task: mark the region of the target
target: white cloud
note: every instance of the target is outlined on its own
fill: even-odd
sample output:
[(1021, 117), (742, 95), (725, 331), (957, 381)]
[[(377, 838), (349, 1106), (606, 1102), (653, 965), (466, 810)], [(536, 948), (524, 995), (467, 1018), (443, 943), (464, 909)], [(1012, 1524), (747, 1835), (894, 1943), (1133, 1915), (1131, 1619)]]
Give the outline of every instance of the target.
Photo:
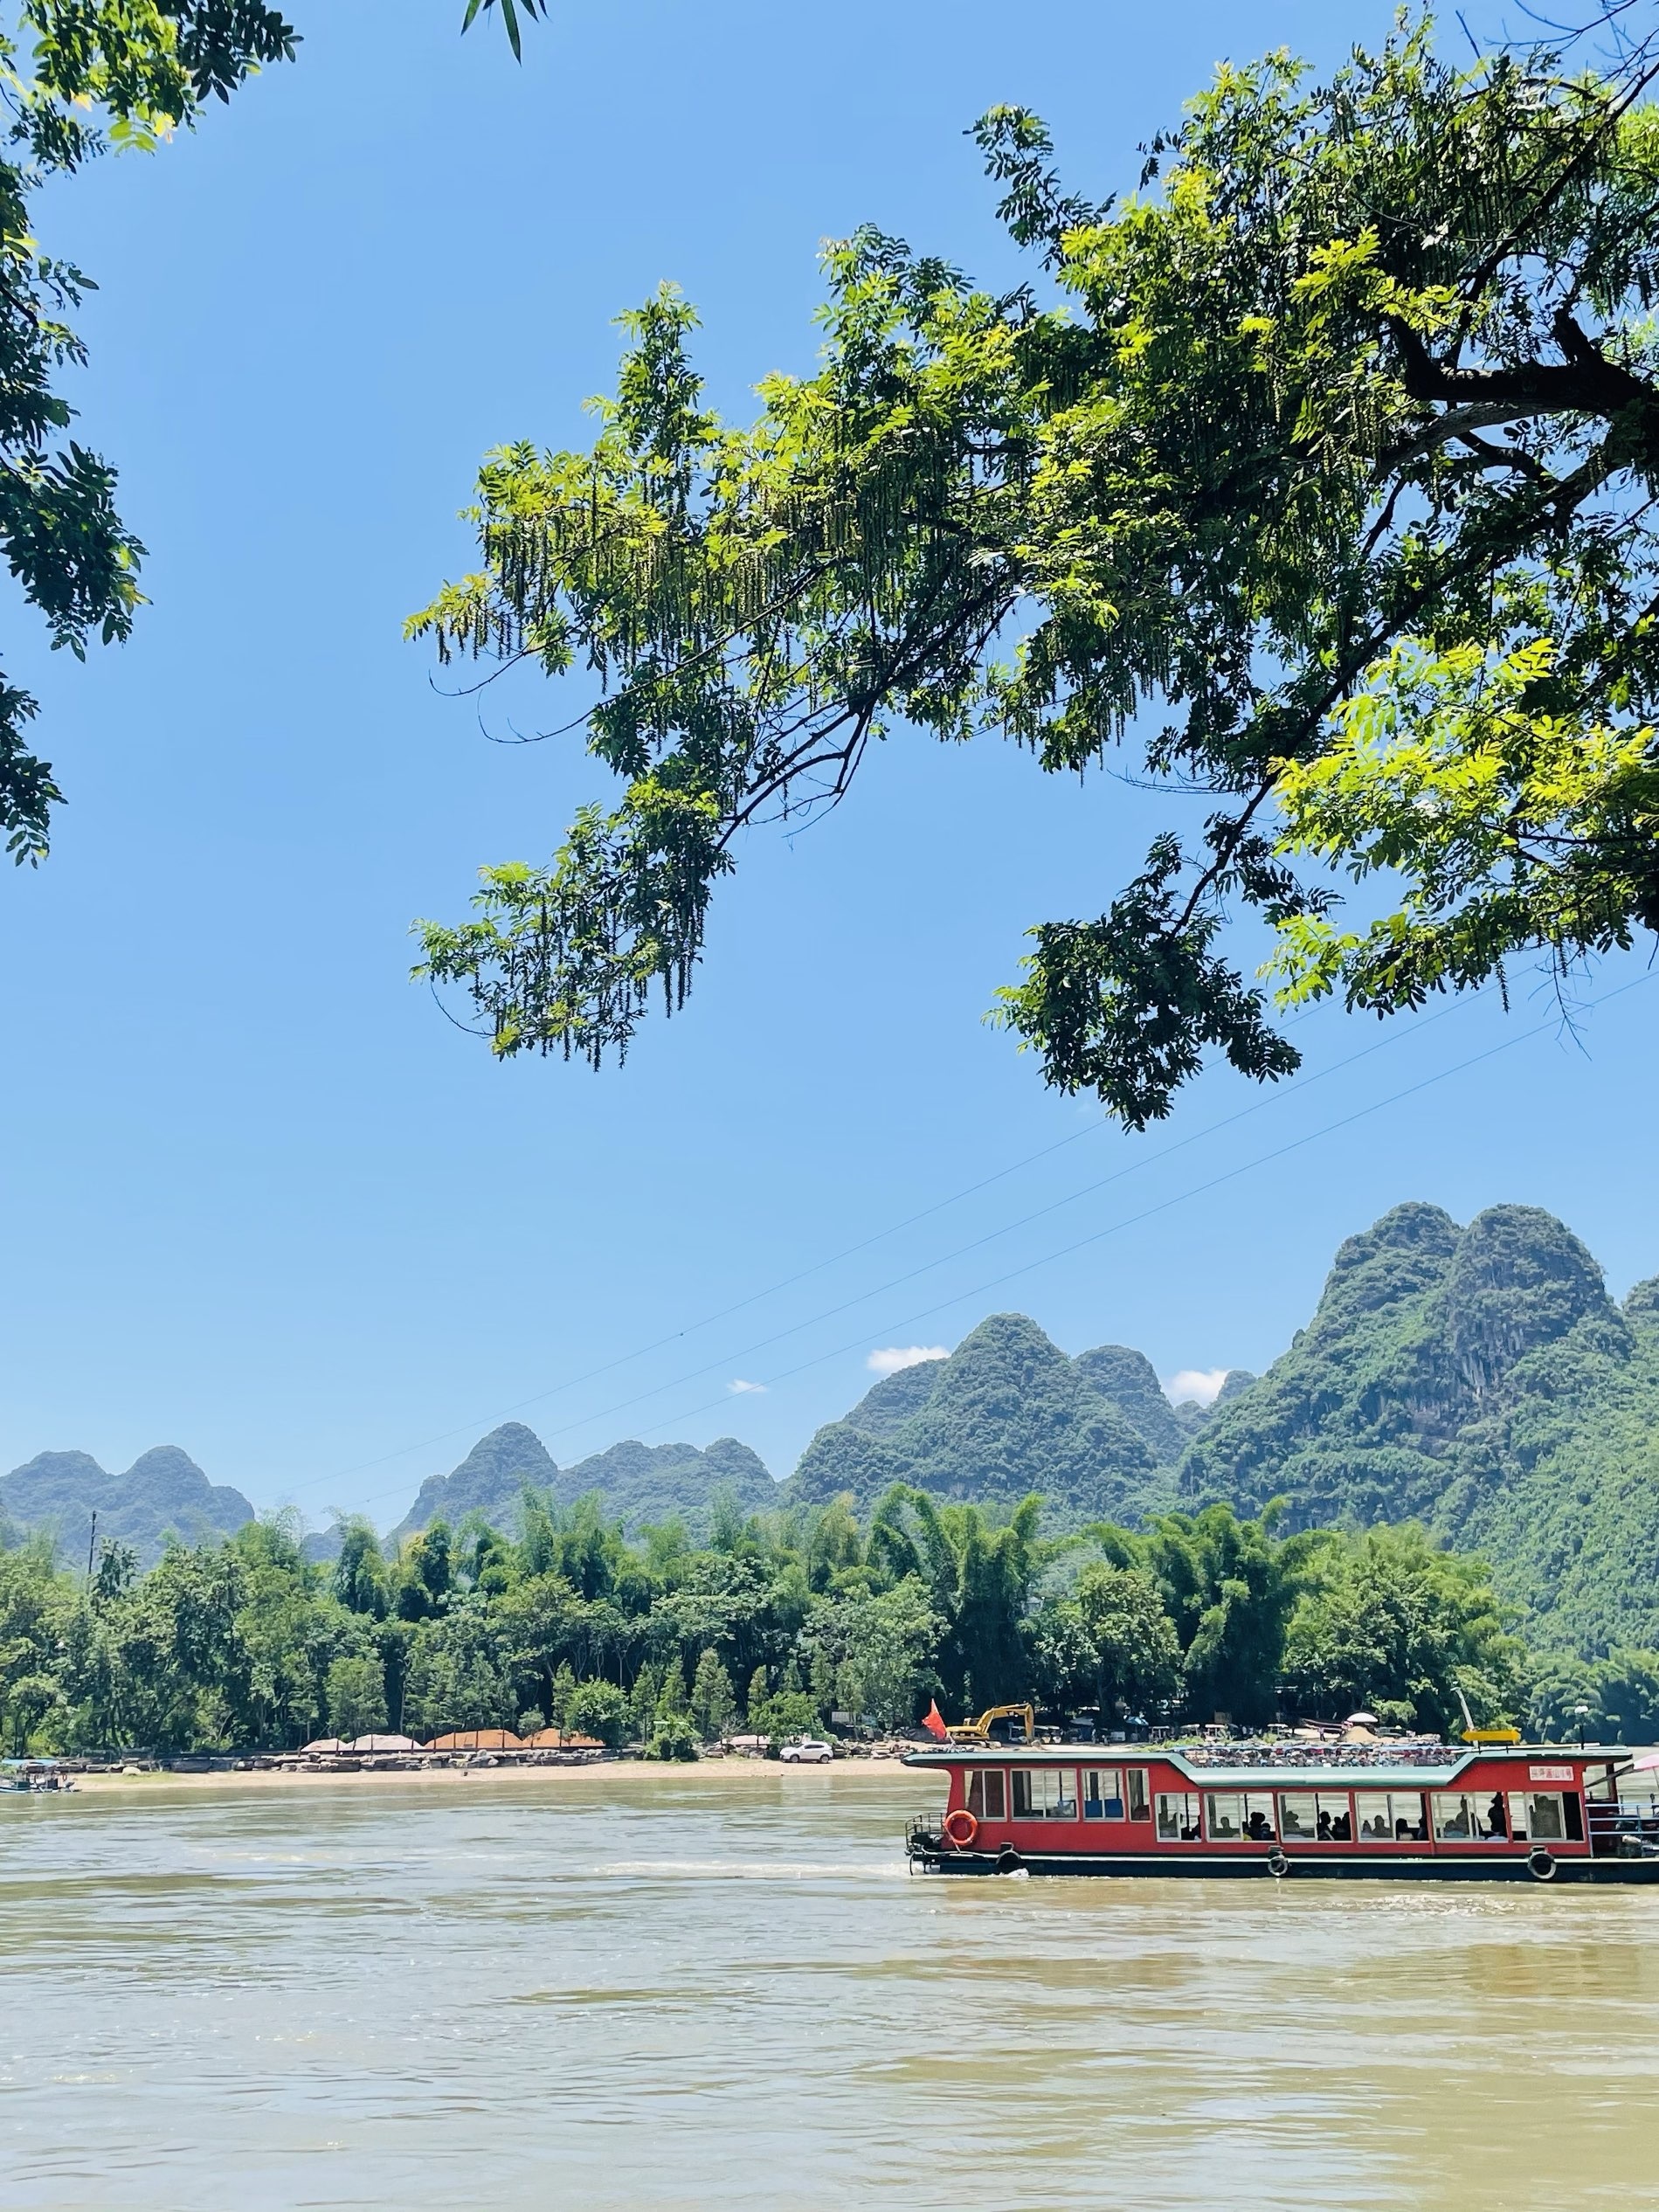
[(1165, 1380), (1163, 1386), (1166, 1395), (1175, 1405), (1191, 1400), (1207, 1407), (1214, 1401), (1229, 1371), (1225, 1367), (1211, 1370), (1183, 1370)]
[(734, 1378), (727, 1386), (729, 1391), (735, 1394), (765, 1394), (767, 1386), (755, 1382)]
[(915, 1345), (908, 1347), (892, 1347), (874, 1350), (868, 1355), (866, 1364), (869, 1370), (881, 1376), (888, 1376), (919, 1364), (946, 1359), (950, 1356), (947, 1347)]

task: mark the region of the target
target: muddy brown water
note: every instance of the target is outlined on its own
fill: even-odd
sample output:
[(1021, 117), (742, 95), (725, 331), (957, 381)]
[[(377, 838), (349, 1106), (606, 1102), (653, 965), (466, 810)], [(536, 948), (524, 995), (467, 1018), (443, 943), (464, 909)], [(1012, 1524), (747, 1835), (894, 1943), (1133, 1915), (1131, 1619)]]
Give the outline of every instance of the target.
[(0, 2201), (12, 2212), (273, 2212), (274, 2208), (633, 2208), (1045, 2207), (1428, 2208), (1428, 2212), (1659, 2205), (1659, 1893), (1533, 1887), (1449, 1891), (1303, 1884), (912, 1880), (901, 1856), (903, 1820), (933, 1796), (923, 1780), (838, 1769), (733, 1776), (607, 1769), (546, 1782), (500, 1778), (446, 1791), (360, 1781), (263, 1794), (200, 1787), (0, 1802)]

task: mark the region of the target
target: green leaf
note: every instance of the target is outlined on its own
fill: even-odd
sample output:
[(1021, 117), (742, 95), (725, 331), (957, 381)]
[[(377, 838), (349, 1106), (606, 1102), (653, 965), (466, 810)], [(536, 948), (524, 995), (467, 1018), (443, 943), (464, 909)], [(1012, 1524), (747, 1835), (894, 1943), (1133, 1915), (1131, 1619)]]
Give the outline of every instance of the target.
[[(546, 12), (547, 0), (499, 0), (503, 24), (515, 58), (522, 62), (522, 41), (517, 10), (521, 6), (527, 19), (534, 20)], [(463, 34), (480, 12), (488, 12), (497, 5), (497, 0), (467, 0), (462, 24)]]

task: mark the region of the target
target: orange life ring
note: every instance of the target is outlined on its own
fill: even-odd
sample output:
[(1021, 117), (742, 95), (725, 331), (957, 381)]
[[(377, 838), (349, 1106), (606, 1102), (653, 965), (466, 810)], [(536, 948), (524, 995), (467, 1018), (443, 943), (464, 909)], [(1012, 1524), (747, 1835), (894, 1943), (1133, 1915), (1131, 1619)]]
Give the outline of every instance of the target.
[(975, 1816), (964, 1807), (957, 1807), (947, 1814), (943, 1823), (943, 1830), (946, 1838), (957, 1849), (966, 1849), (973, 1843), (978, 1833), (978, 1822)]

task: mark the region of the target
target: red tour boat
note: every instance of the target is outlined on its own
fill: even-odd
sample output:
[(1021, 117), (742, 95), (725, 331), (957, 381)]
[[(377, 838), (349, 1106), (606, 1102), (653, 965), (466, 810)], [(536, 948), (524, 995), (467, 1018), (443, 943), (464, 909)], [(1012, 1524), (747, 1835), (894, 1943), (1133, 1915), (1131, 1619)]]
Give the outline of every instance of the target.
[(944, 1745), (909, 1753), (907, 1766), (950, 1777), (945, 1810), (914, 1822), (906, 1846), (912, 1868), (949, 1874), (1330, 1877), (1467, 1881), (1659, 1882), (1659, 1813), (1620, 1801), (1617, 1777), (1633, 1763), (1627, 1751), (1484, 1742), (1456, 1746), (1419, 1739), (1407, 1742), (1221, 1742), (1174, 1745)]

